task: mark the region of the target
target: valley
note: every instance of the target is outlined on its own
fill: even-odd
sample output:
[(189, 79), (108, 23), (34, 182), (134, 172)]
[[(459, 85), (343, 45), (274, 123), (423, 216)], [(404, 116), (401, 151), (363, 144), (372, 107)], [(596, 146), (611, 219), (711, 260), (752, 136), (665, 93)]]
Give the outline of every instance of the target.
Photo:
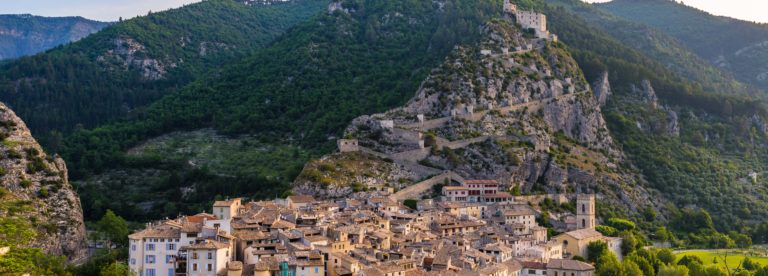
[[(601, 5), (572, 0), (419, 0), (259, 1), (210, 0), (101, 26), (99, 30), (46, 50), (0, 63), (0, 173), (0, 274), (66, 275), (195, 274), (271, 275), (315, 270), (314, 275), (494, 275), (584, 273), (591, 275), (764, 275), (768, 268), (757, 255), (752, 262), (738, 256), (768, 242), (768, 108), (762, 70), (765, 26), (714, 16), (666, 0), (618, 0)], [(735, 257), (718, 261), (714, 250), (731, 250)]]

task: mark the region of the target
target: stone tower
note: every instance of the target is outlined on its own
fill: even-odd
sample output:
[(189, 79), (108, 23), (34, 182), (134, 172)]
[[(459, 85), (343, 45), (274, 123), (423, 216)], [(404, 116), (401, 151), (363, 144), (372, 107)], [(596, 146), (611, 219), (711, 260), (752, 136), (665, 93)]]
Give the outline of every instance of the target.
[(576, 217), (577, 229), (583, 229), (594, 228), (596, 225), (595, 194), (578, 194), (576, 202)]
[(504, 7), (503, 5), (504, 12), (511, 13), (513, 13), (517, 11), (517, 8), (515, 4), (512, 4), (510, 1), (512, 0), (504, 0)]

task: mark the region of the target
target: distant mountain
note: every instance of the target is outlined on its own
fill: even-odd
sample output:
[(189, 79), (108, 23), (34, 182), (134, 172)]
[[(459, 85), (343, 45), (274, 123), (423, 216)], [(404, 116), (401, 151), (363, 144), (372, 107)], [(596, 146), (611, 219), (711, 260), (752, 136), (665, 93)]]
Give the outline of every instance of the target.
[(596, 6), (612, 14), (627, 20), (651, 26), (676, 38), (700, 57), (721, 68), (734, 74), (740, 81), (751, 84), (764, 89), (768, 89), (768, 42), (768, 24), (761, 24), (713, 15), (675, 1), (663, 0), (616, 0), (603, 4), (596, 4)]
[(79, 40), (110, 25), (111, 23), (90, 20), (80, 17), (43, 17), (24, 14), (22, 15), (0, 15), (0, 60), (9, 59), (35, 54), (55, 47), (60, 45)]

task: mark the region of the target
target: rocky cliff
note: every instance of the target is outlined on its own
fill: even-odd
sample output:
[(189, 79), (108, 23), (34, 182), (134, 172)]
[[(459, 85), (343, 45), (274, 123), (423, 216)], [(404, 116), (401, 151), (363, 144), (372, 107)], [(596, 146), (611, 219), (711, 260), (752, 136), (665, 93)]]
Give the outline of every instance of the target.
[[(571, 193), (576, 192), (598, 192), (610, 204), (631, 213), (661, 204), (662, 198), (651, 198), (625, 160), (623, 153), (614, 145), (602, 116), (598, 99), (594, 96), (579, 67), (561, 43), (528, 38), (508, 22), (500, 20), (488, 23), (483, 29), (484, 40), (474, 47), (457, 47), (441, 66), (433, 70), (412, 99), (404, 106), (384, 113), (356, 118), (346, 130), (346, 137), (358, 141), (362, 152), (377, 156), (384, 162), (390, 162), (411, 173), (411, 180), (428, 180), (440, 177), (447, 182), (462, 179), (496, 179), (508, 188), (519, 186), (523, 192)], [(323, 174), (312, 176), (314, 164), (310, 163), (295, 182), (294, 192), (320, 195), (322, 191), (309, 189)], [(346, 186), (349, 182), (332, 180), (315, 187)], [(323, 162), (333, 164), (332, 160), (343, 157), (343, 153), (324, 157)], [(424, 189), (421, 194), (408, 193), (407, 197), (424, 196), (430, 190)], [(601, 92), (610, 86), (606, 77)], [(448, 171), (459, 175), (449, 177)]]
[(68, 181), (67, 169), (64, 161), (57, 156), (47, 155), (33, 137), (24, 122), (8, 107), (0, 102), (0, 137), (2, 141), (0, 145), (0, 186), (19, 202), (19, 208), (0, 211), (0, 216), (15, 216), (28, 219), (39, 233), (31, 245), (20, 245), (41, 248), (47, 253), (57, 255), (66, 255), (70, 260), (79, 259), (85, 256), (86, 252), (85, 248), (86, 236), (80, 200)]

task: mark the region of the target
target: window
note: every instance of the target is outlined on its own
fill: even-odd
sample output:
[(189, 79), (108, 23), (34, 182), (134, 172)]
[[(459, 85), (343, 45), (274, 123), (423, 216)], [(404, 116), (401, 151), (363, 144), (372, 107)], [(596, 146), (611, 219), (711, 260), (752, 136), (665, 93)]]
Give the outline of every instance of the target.
[(212, 264), (207, 264), (207, 271), (212, 271)]
[(319, 272), (319, 268), (317, 267), (315, 267), (315, 272), (313, 273), (318, 274)]
[(583, 213), (587, 212), (585, 210), (585, 204), (582, 204), (582, 213)]
[(154, 264), (155, 262), (155, 256), (153, 255), (146, 255), (145, 258), (145, 263), (150, 264)]
[(134, 244), (131, 245), (131, 250), (134, 251), (136, 251), (136, 245)]
[(166, 245), (167, 249), (168, 250), (175, 250), (175, 245), (176, 244), (170, 243)]
[(174, 270), (173, 268), (169, 268), (168, 271), (168, 276), (173, 276), (175, 275)]
[(197, 252), (193, 252), (192, 255), (192, 259), (198, 259), (198, 255)]
[(213, 255), (212, 252), (208, 252), (207, 254), (207, 258), (209, 259), (213, 259)]
[(149, 251), (154, 251), (155, 249), (155, 245), (153, 244), (146, 244), (146, 250)]
[(146, 269), (146, 274), (144, 275), (149, 276), (155, 276), (155, 269)]
[(582, 227), (586, 227), (585, 219), (582, 219)]
[(198, 270), (198, 266), (197, 263), (194, 263), (193, 266), (193, 271), (197, 271)]
[(172, 263), (173, 260), (173, 256), (171, 255), (166, 255), (166, 263)]
[(135, 258), (131, 258), (130, 260), (130, 264), (133, 265), (137, 264), (136, 263), (136, 262)]

